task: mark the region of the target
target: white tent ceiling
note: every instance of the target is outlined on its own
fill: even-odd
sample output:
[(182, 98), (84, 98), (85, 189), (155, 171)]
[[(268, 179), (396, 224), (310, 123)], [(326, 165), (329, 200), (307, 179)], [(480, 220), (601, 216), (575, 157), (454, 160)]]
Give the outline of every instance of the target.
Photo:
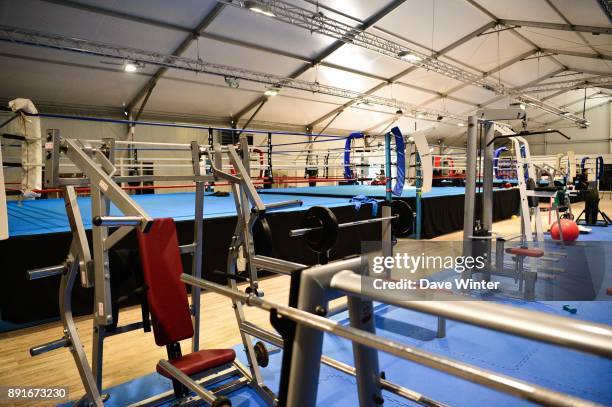
[[(457, 115), (467, 114), (491, 101), (491, 107), (507, 107), (508, 100), (480, 87), (470, 85), (351, 44), (342, 44), (331, 38), (235, 7), (221, 6), (215, 0), (184, 0), (179, 3), (162, 0), (23, 0), (0, 2), (0, 24), (170, 54), (187, 40), (182, 56), (262, 72), (363, 92)], [(428, 54), (437, 51), (439, 59), (483, 75), (510, 88), (547, 82), (612, 74), (612, 36), (524, 26), (511, 29), (490, 23), (499, 19), (592, 26), (610, 28), (612, 24), (595, 0), (436, 0), (318, 0), (288, 0), (293, 4), (312, 10), (319, 5), (326, 16), (357, 26), (368, 23), (367, 31)], [(0, 42), (0, 98), (27, 97), (44, 106), (83, 106), (83, 111), (92, 106), (120, 111), (138, 95), (158, 68), (149, 65), (137, 73), (125, 74), (119, 61), (74, 53)], [(222, 77), (169, 69), (158, 81), (144, 109), (145, 116), (161, 113), (227, 121), (239, 114), (244, 122), (254, 110), (265, 88), (262, 84), (241, 81), (238, 89), (228, 87)], [(270, 99), (259, 111), (252, 124), (263, 122), (289, 126), (325, 125), (349, 99), (283, 88), (280, 96)], [(329, 125), (334, 130), (348, 131), (376, 128), (381, 131), (395, 115), (395, 109), (350, 103)], [(538, 97), (554, 96), (547, 101), (576, 112), (582, 108), (584, 90), (533, 94)], [(397, 122), (409, 130), (430, 126), (432, 122), (403, 117)], [(453, 135), (463, 131), (453, 123), (443, 120), (434, 132)], [(535, 125), (555, 120), (555, 116), (532, 110)], [(208, 22), (200, 38), (189, 43), (192, 31), (204, 21)], [(587, 99), (587, 108), (610, 99), (600, 97)], [(466, 37), (488, 24), (492, 25), (482, 35)], [(562, 52), (581, 52), (589, 57), (566, 55)], [(601, 91), (596, 88), (587, 90), (587, 96)], [(384, 14), (389, 6), (398, 3), (397, 7)], [(548, 50), (538, 55), (539, 48)]]

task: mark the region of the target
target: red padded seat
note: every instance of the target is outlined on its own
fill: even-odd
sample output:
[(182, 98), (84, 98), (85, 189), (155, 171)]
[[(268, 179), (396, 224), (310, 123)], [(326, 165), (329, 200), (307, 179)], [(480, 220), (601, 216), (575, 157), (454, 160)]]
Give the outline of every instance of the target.
[[(142, 268), (145, 282), (147, 286), (147, 297), (149, 304), (152, 318), (155, 341), (158, 346), (174, 345), (180, 341), (192, 337), (194, 333), (186, 288), (180, 277), (183, 272), (181, 257), (174, 220), (170, 218), (156, 219), (147, 233), (138, 230), (138, 238)], [(210, 349), (192, 353), (169, 360), (170, 363), (189, 376), (223, 365), (233, 362), (236, 356), (233, 349)], [(157, 371), (166, 377), (173, 378), (157, 365)]]
[[(234, 361), (236, 355), (233, 349), (209, 349), (205, 350), (202, 350), (182, 356), (169, 362), (185, 374), (191, 376), (196, 374)], [(157, 364), (157, 372), (169, 378), (173, 377), (168, 374)]]
[(545, 252), (541, 249), (534, 248), (530, 249), (531, 248), (515, 247), (511, 247), (513, 248), (509, 248), (505, 249), (506, 253), (517, 255), (519, 256), (530, 257), (538, 258), (543, 256)]

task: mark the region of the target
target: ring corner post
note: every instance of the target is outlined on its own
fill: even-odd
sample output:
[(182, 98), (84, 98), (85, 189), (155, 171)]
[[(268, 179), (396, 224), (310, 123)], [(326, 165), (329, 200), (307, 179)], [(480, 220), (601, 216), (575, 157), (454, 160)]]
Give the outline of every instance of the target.
[[(194, 223), (194, 251), (192, 254), (192, 275), (197, 278), (201, 278), (202, 273), (203, 255), (203, 229), (204, 207), (204, 182), (200, 181), (196, 181)], [(201, 287), (192, 286), (192, 303), (191, 307), (194, 329), (194, 335), (192, 339), (192, 352), (196, 352), (199, 350), (200, 334), (200, 309)], [(197, 141), (191, 141), (191, 150), (194, 175), (197, 177), (201, 176), (200, 157), (200, 148)]]
[(391, 160), (391, 133), (387, 132), (385, 135), (385, 169), (386, 177), (385, 198), (386, 202), (391, 202), (392, 198), (392, 193)]
[(417, 150), (415, 158), (416, 172), (416, 184), (415, 209), (416, 213), (415, 222), (415, 239), (420, 241), (422, 232), (422, 206), (423, 172), (421, 168), (421, 159), (420, 155)]
[[(4, 174), (3, 167), (0, 166), (0, 240), (4, 240), (8, 239), (9, 235), (8, 224), (8, 219), (7, 202), (6, 198), (5, 189)], [(0, 164), (2, 164), (2, 150), (0, 145)]]

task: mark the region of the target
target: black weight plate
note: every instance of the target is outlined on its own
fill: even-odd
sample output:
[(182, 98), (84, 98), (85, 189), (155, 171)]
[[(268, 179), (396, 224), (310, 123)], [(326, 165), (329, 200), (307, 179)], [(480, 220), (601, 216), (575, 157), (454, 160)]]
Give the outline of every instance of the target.
[(257, 364), (261, 367), (267, 367), (269, 363), (269, 353), (264, 343), (260, 341), (257, 341), (254, 346), (254, 349), (256, 357)]
[[(534, 196), (530, 196), (529, 198), (528, 196), (528, 203), (529, 207), (534, 208), (539, 206), (539, 198)], [(532, 178), (528, 178), (526, 182), (526, 189), (529, 190), (535, 190), (536, 188), (536, 183), (534, 179)]]
[(303, 237), (310, 249), (318, 253), (324, 253), (331, 249), (336, 243), (338, 235), (338, 222), (333, 212), (329, 208), (318, 206), (313, 206), (306, 211), (304, 222), (302, 228), (319, 228), (306, 233)]
[(258, 218), (254, 224), (252, 230), (253, 241), (255, 253), (260, 255), (274, 257), (274, 250), (272, 234), (271, 228), (267, 219), (263, 218)]
[(392, 200), (391, 203), (392, 216), (398, 216), (391, 221), (393, 231), (395, 235), (402, 236), (407, 235), (411, 233), (413, 228), (414, 214), (412, 209), (408, 203), (402, 200)]

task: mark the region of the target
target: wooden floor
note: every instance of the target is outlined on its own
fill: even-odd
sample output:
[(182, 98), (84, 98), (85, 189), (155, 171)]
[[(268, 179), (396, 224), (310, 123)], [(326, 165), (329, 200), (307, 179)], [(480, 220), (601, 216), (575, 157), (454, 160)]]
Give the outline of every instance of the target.
[[(0, 386), (40, 387), (45, 386), (68, 386), (70, 399), (79, 398), (83, 393), (79, 376), (71, 355), (67, 349), (60, 349), (35, 357), (29, 356), (29, 348), (61, 337), (62, 331), (60, 322), (55, 322), (18, 331), (0, 334)], [(103, 387), (113, 386), (153, 372), (158, 361), (165, 356), (165, 349), (156, 346), (152, 335), (139, 330), (109, 338), (105, 343), (104, 374)], [(202, 325), (201, 346), (205, 348), (234, 347), (240, 340), (230, 301), (225, 297), (212, 293), (204, 293), (202, 297)], [(285, 275), (261, 280), (261, 285), (269, 301), (287, 304), (289, 280)], [(90, 317), (77, 318), (77, 324), (87, 355), (91, 355), (92, 325)], [(495, 223), (494, 230), (499, 233), (514, 233), (520, 230), (519, 218)], [(267, 312), (249, 308), (245, 311), (249, 320), (264, 327), (269, 327)], [(137, 306), (120, 311), (120, 325), (140, 321), (140, 310)], [(458, 232), (439, 237), (434, 240), (458, 241), (462, 240), (462, 232)], [(612, 213), (612, 200), (602, 200), (599, 207), (603, 210)], [(574, 204), (574, 212), (576, 216), (584, 207), (584, 203)], [(45, 405), (40, 402), (15, 404), (18, 405)], [(187, 341), (183, 345), (183, 349), (188, 350), (191, 344)], [(546, 228), (548, 216), (544, 214)]]

